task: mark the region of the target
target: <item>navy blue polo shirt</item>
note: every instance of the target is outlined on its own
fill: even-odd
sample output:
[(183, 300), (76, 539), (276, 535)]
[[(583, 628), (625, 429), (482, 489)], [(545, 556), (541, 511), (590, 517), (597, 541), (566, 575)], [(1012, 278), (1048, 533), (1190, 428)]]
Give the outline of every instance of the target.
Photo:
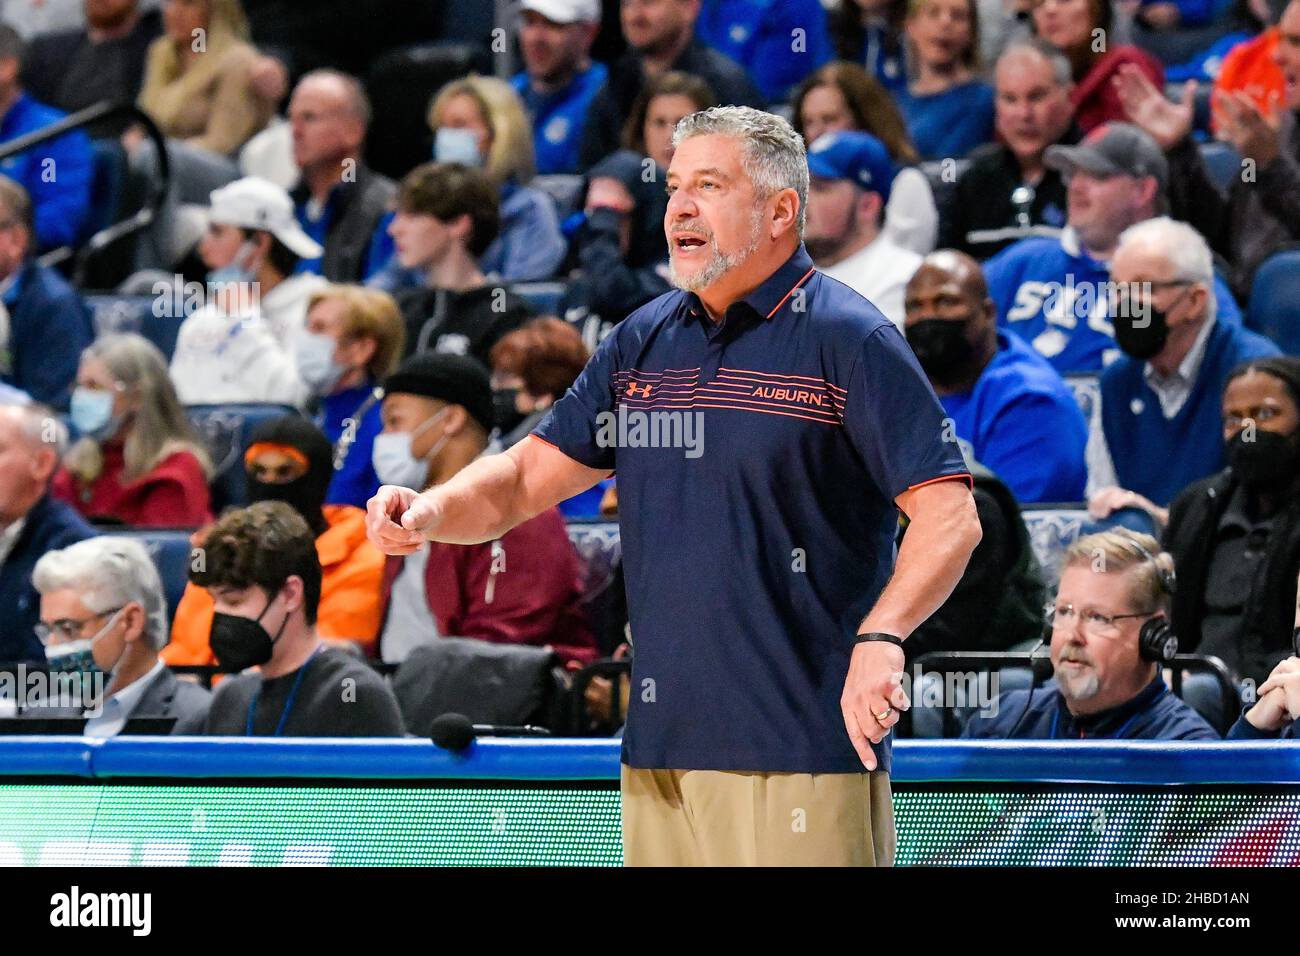
[[(902, 335), (875, 307), (847, 286), (817, 272), (803, 247), (715, 325), (694, 294), (674, 290), (637, 309), (609, 333), (573, 386), (532, 433), (588, 467), (617, 470), (623, 559), (633, 648), (633, 687), (621, 758), (632, 767), (770, 772), (864, 772), (844, 726), (839, 703), (858, 625), (876, 601), (893, 568), (898, 517), (894, 499), (909, 488), (967, 472), (957, 443), (944, 440), (944, 412)], [(889, 739), (876, 748), (880, 770), (890, 767)]]

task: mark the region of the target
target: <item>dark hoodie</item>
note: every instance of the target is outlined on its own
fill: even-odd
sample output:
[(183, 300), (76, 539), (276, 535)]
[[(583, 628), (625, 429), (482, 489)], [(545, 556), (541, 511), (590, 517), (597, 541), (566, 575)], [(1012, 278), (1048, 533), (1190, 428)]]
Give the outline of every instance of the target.
[(333, 473), (333, 447), (321, 430), (308, 419), (294, 414), (263, 422), (252, 431), (249, 437), (249, 448), (261, 442), (293, 447), (302, 453), (308, 461), (308, 470), (300, 477), (292, 481), (278, 484), (262, 482), (248, 475), (249, 502), (268, 501), (283, 501), (300, 513), (318, 538), (329, 526), (321, 510)]
[(597, 177), (616, 179), (628, 189), (636, 204), (630, 215), (629, 247), (625, 256), (620, 248), (619, 233), (623, 217), (611, 209), (600, 208), (587, 215), (574, 240), (580, 271), (560, 301), (559, 314), (579, 330), (589, 350), (593, 351), (610, 329), (634, 310), (671, 289), (667, 277), (668, 250), (662, 227), (667, 204), (664, 170), (633, 151), (620, 149), (592, 167), (587, 176), (587, 187)]

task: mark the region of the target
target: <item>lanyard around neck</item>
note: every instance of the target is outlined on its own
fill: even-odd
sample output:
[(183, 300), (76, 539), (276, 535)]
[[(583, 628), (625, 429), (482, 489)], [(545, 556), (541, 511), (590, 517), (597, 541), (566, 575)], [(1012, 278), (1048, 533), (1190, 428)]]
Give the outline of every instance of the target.
[[(272, 736), (280, 737), (293, 706), (297, 693), (307, 670), (325, 645), (318, 645), (309, 658), (299, 669), (288, 695), (280, 717)], [(255, 715), (262, 689), (260, 684), (250, 702), (246, 722), (246, 736), (253, 736)]]

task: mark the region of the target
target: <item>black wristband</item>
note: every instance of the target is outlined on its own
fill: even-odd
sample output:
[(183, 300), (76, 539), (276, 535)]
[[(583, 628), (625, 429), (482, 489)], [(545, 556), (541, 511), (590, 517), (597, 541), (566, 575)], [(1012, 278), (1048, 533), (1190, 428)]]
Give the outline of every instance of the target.
[(885, 642), (893, 644), (901, 648), (903, 647), (903, 640), (896, 636), (881, 632), (869, 632), (858, 634), (855, 638), (854, 643), (855, 645), (867, 642)]

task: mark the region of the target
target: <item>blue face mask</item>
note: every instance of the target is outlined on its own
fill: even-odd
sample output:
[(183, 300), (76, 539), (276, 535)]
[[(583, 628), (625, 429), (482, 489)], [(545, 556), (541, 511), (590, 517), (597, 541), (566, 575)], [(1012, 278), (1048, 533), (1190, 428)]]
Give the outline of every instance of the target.
[(248, 261), (255, 248), (250, 240), (240, 245), (229, 265), (208, 272), (206, 281), (210, 284), (252, 283), (256, 277), (256, 269), (251, 266)]
[(424, 422), (412, 432), (383, 432), (375, 437), (372, 452), (372, 464), (377, 476), (382, 484), (411, 488), (420, 491), (424, 489), (431, 462), (451, 436), (443, 435), (424, 457), (416, 458), (411, 450), (414, 439), (442, 417), (452, 406), (447, 406)]
[(77, 385), (71, 396), (70, 413), (71, 423), (79, 434), (101, 440), (112, 436), (120, 423), (113, 417), (114, 392), (102, 389), (92, 389)]
[(482, 166), (482, 157), (478, 148), (476, 135), (470, 130), (461, 128), (439, 127), (435, 135), (433, 159), (439, 163), (458, 163), (473, 167)]
[(334, 356), (337, 344), (334, 338), (327, 335), (301, 331), (295, 338), (294, 344), (296, 364), (300, 378), (316, 397), (331, 394), (340, 380), (350, 370), (334, 361)]

